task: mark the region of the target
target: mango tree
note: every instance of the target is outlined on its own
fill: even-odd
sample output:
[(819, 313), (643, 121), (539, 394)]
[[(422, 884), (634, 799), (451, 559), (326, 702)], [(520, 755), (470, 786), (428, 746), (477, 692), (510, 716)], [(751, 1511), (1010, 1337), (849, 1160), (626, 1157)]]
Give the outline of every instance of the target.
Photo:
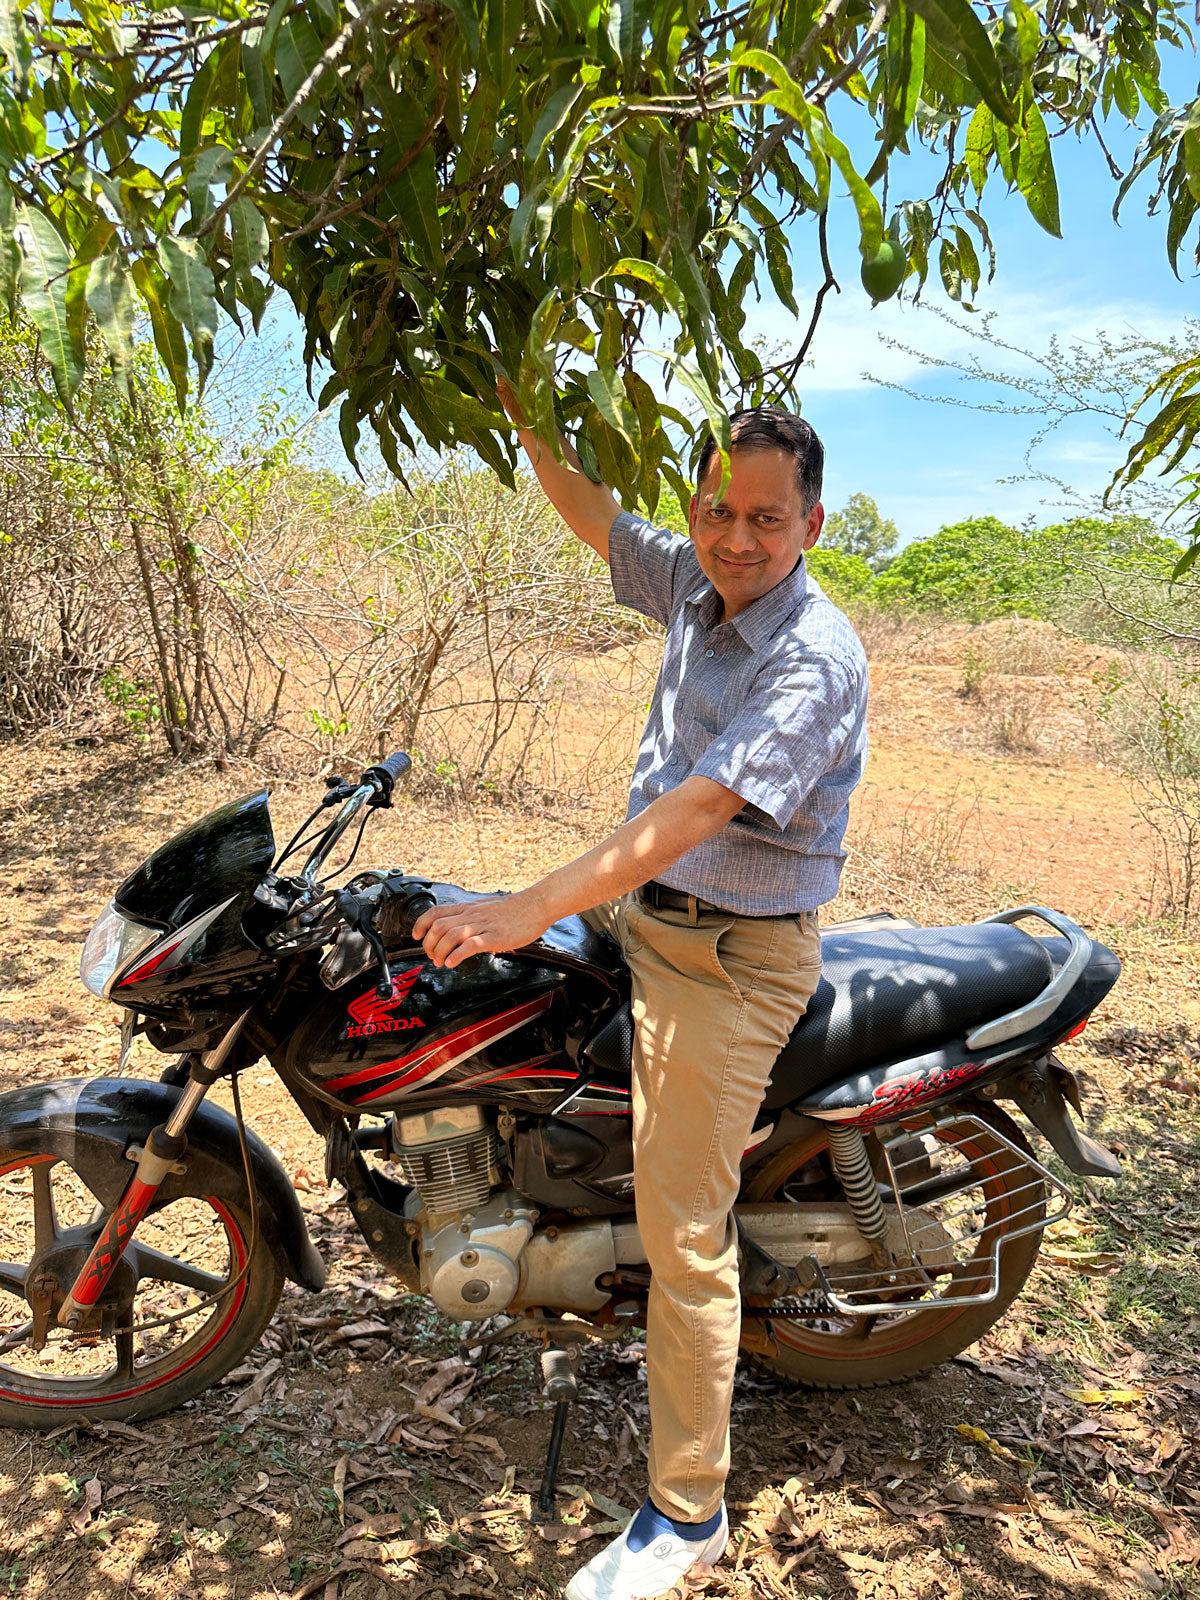
[[(174, 6), (106, 0), (0, 0), (0, 293), (32, 318), (65, 403), (83, 379), (86, 340), (99, 338), (119, 384), (129, 383), (134, 319), (145, 316), (180, 406), (206, 379), (221, 318), (257, 329), (272, 291), (282, 289), (300, 314), (322, 404), (338, 403), (344, 446), (353, 459), (365, 422), (394, 470), (415, 445), (470, 447), (508, 478), (516, 449), (494, 395), (497, 372), (507, 373), (543, 435), (565, 427), (589, 469), (610, 479), (628, 504), (655, 505), (662, 476), (682, 495), (693, 422), (728, 444), (727, 404), (766, 397), (790, 399), (833, 275), (827, 237), (833, 207), (853, 208), (863, 262), (863, 303), (898, 290), (915, 295), (933, 272), (954, 300), (968, 302), (995, 267), (983, 202), (1015, 189), (1050, 235), (1061, 231), (1052, 141), (1058, 132), (1101, 138), (1105, 118), (1157, 117), (1160, 149), (1178, 134), (1169, 198), (1171, 249), (1190, 233), (1198, 200), (1197, 109), (1172, 111), (1160, 86), (1161, 55), (1189, 42), (1179, 0), (1007, 0), (269, 0), (207, 0)], [(748, 297), (768, 286), (806, 331), (785, 359), (763, 358), (746, 335)], [(907, 156), (921, 146), (936, 155), (937, 178)]]

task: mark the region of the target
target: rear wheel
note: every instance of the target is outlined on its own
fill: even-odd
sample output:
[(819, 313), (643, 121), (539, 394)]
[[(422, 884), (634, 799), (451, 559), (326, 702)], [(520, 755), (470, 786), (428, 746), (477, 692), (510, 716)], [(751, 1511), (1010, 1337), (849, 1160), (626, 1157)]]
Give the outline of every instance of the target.
[(205, 1390), (251, 1351), (275, 1310), (283, 1280), (261, 1233), (254, 1239), (247, 1215), (215, 1195), (184, 1196), (151, 1213), (139, 1227), (105, 1290), (106, 1310), (95, 1326), (73, 1333), (58, 1324), (54, 1315), (86, 1259), (104, 1213), (91, 1192), (66, 1162), (50, 1154), (0, 1153), (0, 1424), (52, 1428), (71, 1418), (123, 1420), (168, 1411)]
[[(988, 1106), (927, 1133), (914, 1132), (918, 1157), (929, 1162), (929, 1194), (953, 1192), (953, 1202), (932, 1201), (921, 1208), (922, 1224), (936, 1240), (929, 1282), (917, 1288), (887, 1290), (882, 1279), (875, 1299), (892, 1298), (887, 1311), (857, 1316), (820, 1306), (810, 1314), (759, 1316), (775, 1345), (773, 1353), (753, 1353), (752, 1362), (793, 1384), (824, 1388), (849, 1388), (884, 1385), (916, 1377), (958, 1354), (993, 1326), (1020, 1292), (1035, 1263), (1047, 1210), (1046, 1187), (1011, 1147), (1032, 1159), (1033, 1153), (1017, 1126), (1002, 1112)], [(819, 1133), (777, 1153), (748, 1184), (742, 1200), (804, 1203), (843, 1197), (832, 1173), (825, 1134)], [(945, 1302), (995, 1280), (995, 1298), (964, 1306)], [(956, 1266), (952, 1277), (937, 1269), (952, 1259)], [(1012, 1237), (1013, 1228), (1031, 1223), (1040, 1225)], [(875, 1155), (879, 1142), (868, 1134), (867, 1149)]]

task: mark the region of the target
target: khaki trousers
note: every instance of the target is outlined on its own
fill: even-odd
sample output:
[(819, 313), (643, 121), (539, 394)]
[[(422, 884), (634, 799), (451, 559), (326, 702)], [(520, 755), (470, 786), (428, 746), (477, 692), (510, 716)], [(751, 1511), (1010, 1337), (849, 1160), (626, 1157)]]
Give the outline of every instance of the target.
[(647, 1317), (647, 1368), (652, 1432), (649, 1467), (651, 1497), (661, 1511), (679, 1520), (703, 1521), (719, 1508), (729, 1467), (729, 1417), (741, 1319), (735, 1225), (731, 1213), (740, 1185), (740, 1166), (776, 1056), (808, 1004), (820, 976), (820, 946), (815, 912), (771, 919), (648, 909), (632, 895), (584, 913), (584, 921), (618, 939), (632, 973), (634, 1164), (637, 1220), (652, 1276)]

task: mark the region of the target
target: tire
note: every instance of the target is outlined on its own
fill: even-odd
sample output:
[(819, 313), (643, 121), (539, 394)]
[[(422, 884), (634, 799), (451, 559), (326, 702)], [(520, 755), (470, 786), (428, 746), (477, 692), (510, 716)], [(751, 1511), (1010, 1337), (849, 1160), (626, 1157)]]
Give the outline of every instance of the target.
[[(781, 1317), (764, 1319), (775, 1346), (774, 1353), (746, 1352), (750, 1363), (791, 1385), (827, 1389), (877, 1387), (905, 1381), (927, 1372), (961, 1352), (990, 1329), (1020, 1293), (1037, 1260), (1041, 1236), (1040, 1228), (999, 1243), (998, 1292), (993, 1301), (939, 1308), (936, 1297), (923, 1309), (876, 1321), (862, 1334), (823, 1332), (809, 1322)], [(990, 1129), (1031, 1158), (1034, 1154), (1017, 1125), (996, 1107), (972, 1106), (967, 1114), (984, 1131), (963, 1122), (947, 1129), (944, 1144), (954, 1144), (979, 1162), (979, 1171), (991, 1174), (983, 1185), (986, 1196), (986, 1222), (976, 1254), (984, 1249), (1019, 1203), (1022, 1213), (1045, 1217), (1047, 1198), (1044, 1183), (1032, 1195), (1027, 1181), (1017, 1202), (1011, 1155), (1000, 1141), (989, 1137)], [(751, 1177), (742, 1198), (747, 1201), (780, 1200), (790, 1178), (821, 1157), (828, 1147), (823, 1132), (780, 1151)]]
[[(0, 1349), (0, 1425), (38, 1429), (57, 1427), (72, 1419), (124, 1421), (161, 1414), (202, 1393), (250, 1354), (273, 1315), (284, 1281), (261, 1231), (253, 1239), (250, 1218), (240, 1209), (212, 1195), (182, 1196), (148, 1215), (123, 1257), (125, 1315), (132, 1326), (119, 1338), (97, 1332), (76, 1336), (55, 1325), (41, 1354), (34, 1351), (27, 1336), (29, 1312), (17, 1271), (36, 1256), (67, 1288), (89, 1247), (88, 1227), (100, 1215), (93, 1198), (67, 1164), (51, 1155), (0, 1154), (0, 1260), (10, 1265), (0, 1266), (0, 1340), (26, 1329), (26, 1337)], [(180, 1309), (187, 1314), (171, 1325), (141, 1332), (139, 1326)], [(187, 1259), (157, 1245), (181, 1239)], [(32, 1202), (49, 1192), (52, 1198), (47, 1225), (47, 1209)]]

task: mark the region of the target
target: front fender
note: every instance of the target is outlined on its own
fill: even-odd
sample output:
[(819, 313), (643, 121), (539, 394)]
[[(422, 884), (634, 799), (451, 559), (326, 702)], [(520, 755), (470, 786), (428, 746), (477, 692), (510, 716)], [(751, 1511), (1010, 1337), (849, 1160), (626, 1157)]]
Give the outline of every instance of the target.
[[(56, 1155), (74, 1170), (101, 1203), (110, 1208), (118, 1202), (134, 1169), (124, 1156), (129, 1146), (143, 1144), (151, 1129), (165, 1121), (180, 1095), (175, 1087), (137, 1080), (92, 1078), (59, 1080), (16, 1089), (0, 1096), (0, 1151)], [(277, 1157), (258, 1135), (247, 1128), (247, 1148), (258, 1203), (260, 1230), (283, 1275), (315, 1293), (325, 1286), (325, 1266), (309, 1236), (297, 1197)], [(244, 1167), (236, 1120), (221, 1107), (203, 1101), (193, 1116), (187, 1130), (186, 1174), (166, 1176), (159, 1192), (163, 1203), (186, 1195), (213, 1196), (248, 1210)]]

